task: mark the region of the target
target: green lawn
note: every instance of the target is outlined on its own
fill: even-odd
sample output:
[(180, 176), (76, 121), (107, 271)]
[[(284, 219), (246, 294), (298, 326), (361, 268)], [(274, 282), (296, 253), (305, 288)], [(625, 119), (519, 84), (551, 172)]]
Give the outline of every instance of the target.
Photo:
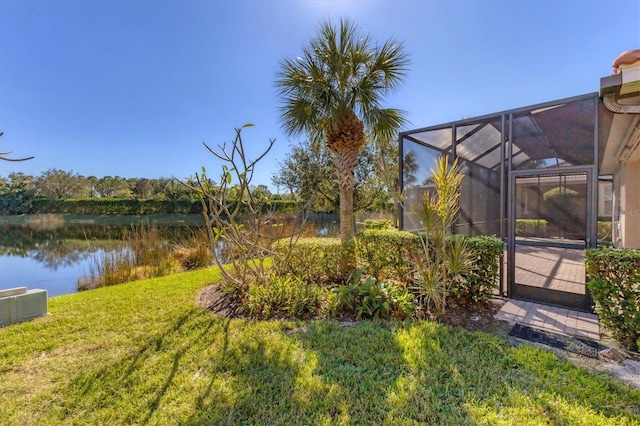
[(394, 323), (361, 322), (353, 326), (321, 321), (257, 321), (220, 319), (193, 305), (199, 289), (217, 278), (215, 268), (85, 292), (50, 299), (50, 316), (0, 329), (0, 423), (9, 425), (50, 424), (311, 424), (502, 424), (507, 425), (550, 424), (615, 425), (640, 424), (640, 392), (606, 377), (591, 374), (557, 358), (554, 354), (526, 346), (515, 348), (490, 335), (441, 326), (432, 322)]

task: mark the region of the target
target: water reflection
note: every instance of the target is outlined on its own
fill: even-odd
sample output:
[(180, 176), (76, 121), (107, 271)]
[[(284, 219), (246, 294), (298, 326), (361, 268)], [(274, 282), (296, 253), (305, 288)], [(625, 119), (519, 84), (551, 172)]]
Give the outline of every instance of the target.
[[(0, 289), (24, 286), (31, 288), (42, 288), (48, 290), (50, 296), (76, 292), (78, 279), (90, 274), (93, 258), (107, 251), (119, 251), (126, 247), (126, 242), (122, 239), (131, 226), (107, 225), (109, 226), (50, 223), (33, 222), (23, 225), (0, 225)], [(193, 231), (189, 227), (182, 225), (174, 227), (165, 227), (162, 231), (166, 238), (177, 238)]]
[(122, 227), (104, 226), (87, 227), (83, 226), (72, 226), (55, 229), (37, 229), (27, 226), (11, 226), (5, 225), (0, 227), (0, 256), (11, 256), (28, 258), (43, 265), (54, 272), (60, 267), (73, 265), (86, 259), (99, 250), (104, 249), (114, 249), (121, 245)]
[[(67, 223), (55, 215), (32, 219), (29, 223), (21, 225), (0, 225), (0, 289), (21, 286), (47, 289), (50, 296), (76, 292), (78, 279), (89, 275), (94, 257), (105, 251), (123, 250), (128, 244), (122, 239), (133, 227), (126, 222), (121, 225), (102, 225), (78, 223)], [(309, 233), (318, 236), (337, 236), (339, 227), (338, 215), (317, 214), (308, 216)], [(189, 226), (182, 221), (164, 224), (159, 229), (166, 241), (178, 242), (189, 238), (199, 231), (199, 226)]]

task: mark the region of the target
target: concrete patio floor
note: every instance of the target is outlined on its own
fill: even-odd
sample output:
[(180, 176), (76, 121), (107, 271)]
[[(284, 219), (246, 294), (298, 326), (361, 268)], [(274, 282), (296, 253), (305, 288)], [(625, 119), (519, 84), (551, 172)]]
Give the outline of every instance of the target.
[(600, 332), (599, 319), (597, 315), (563, 308), (518, 300), (511, 299), (506, 302), (495, 316), (496, 319), (507, 321), (512, 324), (518, 323), (532, 327), (552, 332), (568, 335), (582, 337), (595, 340), (600, 340)]
[(515, 280), (517, 284), (585, 295), (585, 285), (585, 254), (583, 249), (573, 249), (554, 247), (539, 247), (518, 245), (516, 249), (515, 260)]

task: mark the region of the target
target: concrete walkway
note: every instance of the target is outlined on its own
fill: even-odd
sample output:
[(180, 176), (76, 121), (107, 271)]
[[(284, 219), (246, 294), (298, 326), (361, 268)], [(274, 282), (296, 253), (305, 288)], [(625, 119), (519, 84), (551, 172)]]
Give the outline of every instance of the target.
[(589, 339), (600, 340), (600, 331), (598, 315), (573, 310), (517, 300), (512, 300), (507, 301), (495, 316), (496, 319), (507, 321), (512, 324), (518, 323), (532, 327), (562, 334), (588, 338)]

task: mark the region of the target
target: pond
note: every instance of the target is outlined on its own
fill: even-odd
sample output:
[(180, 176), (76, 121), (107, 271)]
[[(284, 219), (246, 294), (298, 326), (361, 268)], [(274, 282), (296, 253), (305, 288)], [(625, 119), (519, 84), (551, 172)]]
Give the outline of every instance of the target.
[[(127, 241), (122, 241), (122, 237), (132, 225), (152, 225), (162, 229), (167, 239), (176, 239), (186, 235), (205, 225), (200, 216), (187, 217), (181, 216), (157, 218), (133, 217), (67, 217), (47, 215), (44, 217), (28, 217), (19, 224), (14, 219), (11, 224), (0, 223), (0, 289), (22, 287), (46, 289), (49, 297), (77, 292), (78, 280), (89, 275), (95, 258), (105, 251), (112, 250), (121, 250)], [(319, 214), (308, 217), (315, 235), (322, 236), (336, 236), (338, 231), (338, 215)]]

